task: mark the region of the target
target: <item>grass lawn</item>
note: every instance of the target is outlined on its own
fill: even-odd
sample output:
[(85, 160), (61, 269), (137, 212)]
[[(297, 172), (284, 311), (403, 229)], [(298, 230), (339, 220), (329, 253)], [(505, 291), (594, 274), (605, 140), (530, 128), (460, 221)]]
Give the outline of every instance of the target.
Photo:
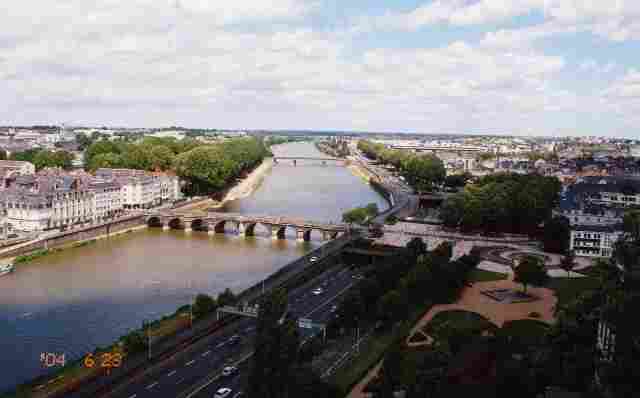
[(555, 293), (558, 298), (557, 306), (560, 307), (576, 298), (582, 291), (596, 288), (599, 286), (599, 282), (596, 278), (587, 276), (583, 278), (552, 278), (547, 287), (555, 291)]
[[(384, 356), (387, 349), (392, 342), (394, 337), (394, 331), (393, 329), (381, 334), (374, 334), (360, 346), (360, 355), (349, 363), (346, 367), (342, 368), (332, 376), (329, 382), (337, 386), (345, 395), (349, 393), (352, 388), (366, 376), (367, 372), (375, 366)], [(409, 324), (413, 325), (431, 308), (431, 304), (429, 303), (413, 307), (409, 319)]]
[(362, 379), (372, 367), (376, 365), (383, 357), (385, 352), (393, 339), (393, 331), (380, 335), (374, 335), (363, 343), (360, 348), (360, 355), (350, 363), (348, 367), (341, 369), (332, 376), (330, 382), (338, 387), (346, 395), (354, 385)]
[[(438, 334), (445, 333), (447, 329), (458, 330), (476, 330), (495, 329), (497, 326), (482, 316), (474, 312), (462, 310), (452, 310), (441, 312), (435, 315), (431, 320), (424, 328), (424, 332), (436, 339), (447, 338), (447, 336), (440, 335)], [(442, 329), (446, 324), (446, 329)]]
[(518, 320), (506, 321), (497, 333), (500, 334), (513, 337), (514, 338), (525, 344), (534, 344), (541, 341), (550, 327), (550, 325), (542, 321), (531, 319), (522, 319)]
[(469, 274), (468, 281), (473, 283), (474, 282), (485, 282), (492, 281), (503, 280), (507, 278), (507, 274), (500, 273), (474, 268)]

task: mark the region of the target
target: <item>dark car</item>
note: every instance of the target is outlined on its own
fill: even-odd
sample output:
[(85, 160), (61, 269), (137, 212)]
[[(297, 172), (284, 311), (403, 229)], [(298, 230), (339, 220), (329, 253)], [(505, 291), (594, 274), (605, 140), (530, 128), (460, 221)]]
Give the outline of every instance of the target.
[(241, 339), (242, 338), (238, 335), (234, 335), (229, 338), (228, 343), (230, 345), (236, 345), (240, 343)]

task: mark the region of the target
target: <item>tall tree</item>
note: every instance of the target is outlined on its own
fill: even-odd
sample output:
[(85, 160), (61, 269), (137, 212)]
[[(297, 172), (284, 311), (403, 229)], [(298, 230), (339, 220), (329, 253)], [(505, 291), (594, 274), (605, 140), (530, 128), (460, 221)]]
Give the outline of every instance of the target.
[(570, 237), (570, 229), (569, 220), (565, 217), (559, 216), (553, 218), (546, 222), (544, 226), (543, 241), (544, 250), (548, 252), (562, 254), (566, 253), (569, 249)]
[(525, 293), (528, 285), (538, 286), (542, 286), (547, 282), (549, 278), (543, 264), (537, 257), (531, 256), (524, 256), (515, 269), (515, 276), (514, 281), (522, 284)]
[(250, 398), (294, 398), (291, 394), (291, 383), (297, 361), (299, 342), (299, 337), (296, 323), (292, 320), (286, 320), (280, 324), (280, 320), (286, 310), (287, 304), (286, 292), (281, 289), (267, 296), (261, 305), (256, 327), (256, 335), (253, 361), (249, 377), (248, 393)]
[(570, 277), (570, 272), (576, 267), (575, 256), (574, 252), (573, 251), (569, 251), (562, 259), (559, 265), (559, 267), (567, 272), (567, 277)]

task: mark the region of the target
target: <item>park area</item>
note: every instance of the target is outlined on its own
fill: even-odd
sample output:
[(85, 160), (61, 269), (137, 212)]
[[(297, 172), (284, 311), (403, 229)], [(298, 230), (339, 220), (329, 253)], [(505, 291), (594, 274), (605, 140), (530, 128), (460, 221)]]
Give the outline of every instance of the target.
[[(416, 363), (433, 362), (434, 369), (440, 367), (441, 371), (452, 371), (444, 361), (438, 364), (436, 353), (443, 351), (450, 351), (449, 343), (450, 337), (460, 333), (481, 336), (505, 336), (512, 346), (534, 344), (544, 338), (550, 325), (555, 322), (556, 309), (577, 297), (581, 291), (594, 287), (598, 280), (592, 272), (585, 272), (584, 277), (577, 278), (557, 277), (552, 278), (542, 287), (529, 286), (527, 290), (528, 300), (497, 300), (486, 292), (509, 292), (516, 295), (523, 294), (523, 285), (514, 281), (514, 275), (475, 268), (469, 275), (468, 282), (456, 303), (433, 305), (412, 327), (405, 341), (403, 351), (404, 360)], [(376, 361), (362, 380), (354, 386), (349, 395), (350, 398), (363, 398), (380, 388), (382, 381), (381, 373), (382, 361)]]

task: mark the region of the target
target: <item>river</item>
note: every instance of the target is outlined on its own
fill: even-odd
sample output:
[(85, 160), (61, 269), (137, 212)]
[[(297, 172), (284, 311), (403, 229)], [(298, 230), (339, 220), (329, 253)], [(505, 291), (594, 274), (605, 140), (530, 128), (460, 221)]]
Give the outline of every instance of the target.
[[(96, 347), (107, 345), (131, 329), (140, 327), (144, 319), (156, 319), (190, 302), (196, 293), (216, 294), (228, 287), (237, 292), (246, 288), (321, 243), (318, 235), (312, 235), (312, 242), (299, 243), (292, 239), (274, 241), (267, 235), (248, 238), (240, 238), (231, 234), (210, 236), (203, 232), (163, 231), (153, 228), (101, 240), (91, 245), (63, 251), (17, 267), (16, 272), (0, 278), (0, 391), (8, 390), (18, 384), (50, 370), (42, 367), (40, 353), (64, 353), (68, 360), (79, 358)], [(274, 166), (251, 196), (227, 203), (223, 210), (251, 214), (285, 215), (320, 221), (339, 221), (341, 213), (348, 208), (374, 202), (381, 208), (387, 206), (381, 196), (342, 166), (302, 160), (295, 167), (290, 160)], [(324, 156), (310, 143), (292, 143), (275, 147), (273, 152), (280, 156)]]

